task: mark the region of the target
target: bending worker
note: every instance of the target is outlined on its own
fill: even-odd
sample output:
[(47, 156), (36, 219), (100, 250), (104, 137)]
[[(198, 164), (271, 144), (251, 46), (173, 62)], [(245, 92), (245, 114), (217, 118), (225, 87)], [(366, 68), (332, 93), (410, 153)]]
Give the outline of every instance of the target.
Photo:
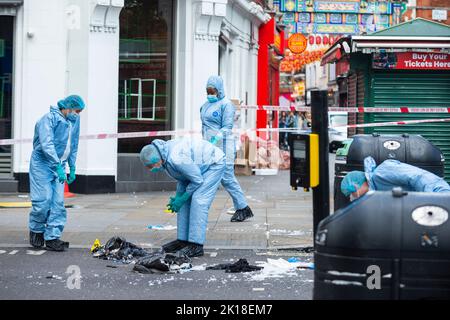
[[(29, 173), (30, 183), (30, 193), (32, 204), (32, 209), (29, 216), (30, 244), (34, 247), (39, 248), (45, 245), (46, 250), (57, 251), (63, 251), (69, 247), (69, 243), (60, 240), (66, 221), (67, 212), (64, 206), (64, 182), (72, 183), (75, 179), (75, 165), (78, 147), (79, 133), (79, 114), (85, 107), (83, 100), (78, 95), (72, 95), (58, 102), (58, 107), (50, 107), (50, 112), (45, 115), (36, 123), (33, 144), (33, 151), (31, 156)], [(70, 174), (67, 180), (66, 165), (68, 161), (70, 169)]]
[(388, 191), (395, 187), (400, 187), (404, 190), (408, 191), (431, 192), (450, 192), (450, 186), (445, 180), (432, 173), (417, 167), (395, 160), (389, 159), (376, 166), (375, 160), (371, 157), (364, 158), (364, 168), (365, 172), (359, 171), (353, 171), (348, 173), (341, 182), (341, 191), (346, 196), (350, 196), (350, 200), (352, 201), (362, 196), (370, 190)]
[(232, 198), (235, 211), (230, 222), (241, 222), (253, 216), (253, 212), (248, 205), (242, 190), (234, 174), (234, 165), (236, 152), (234, 137), (232, 133), (234, 122), (235, 108), (231, 101), (225, 97), (223, 82), (221, 76), (210, 76), (207, 82), (206, 89), (208, 101), (204, 103), (200, 109), (200, 113), (202, 124), (202, 134), (204, 139), (218, 146), (225, 153), (226, 161), (226, 169), (221, 183)]
[(168, 208), (177, 213), (177, 240), (163, 245), (164, 252), (174, 252), (192, 257), (203, 256), (203, 245), (205, 241), (209, 210), (216, 193), (225, 169), (224, 153), (207, 141), (184, 138), (169, 141), (155, 140), (141, 150), (140, 157), (143, 164), (152, 172), (165, 170), (168, 175), (177, 180), (176, 196), (170, 198)]

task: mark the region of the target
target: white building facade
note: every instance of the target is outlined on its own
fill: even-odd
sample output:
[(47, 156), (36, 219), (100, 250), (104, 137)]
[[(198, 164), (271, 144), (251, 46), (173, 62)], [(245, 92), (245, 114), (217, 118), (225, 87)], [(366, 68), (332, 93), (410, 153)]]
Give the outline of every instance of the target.
[[(81, 115), (81, 136), (115, 133), (201, 129), (199, 109), (206, 99), (205, 87), (208, 76), (219, 74), (224, 77), (227, 97), (249, 104), (256, 104), (256, 90), (258, 43), (258, 27), (271, 19), (258, 4), (245, 0), (172, 0), (0, 0), (0, 107), (0, 127), (0, 139), (32, 139), (36, 121), (63, 97), (72, 94), (80, 94), (88, 105)], [(149, 174), (139, 162), (138, 153), (144, 145), (150, 143), (152, 138), (102, 139), (80, 139), (77, 164), (77, 179), (71, 187), (72, 192), (86, 193), (142, 191), (149, 190), (172, 190), (176, 184), (163, 174)], [(29, 163), (33, 145), (28, 141), (19, 141), (10, 146), (0, 144), (0, 192), (11, 191), (27, 192)], [(157, 138), (171, 139), (171, 135)]]

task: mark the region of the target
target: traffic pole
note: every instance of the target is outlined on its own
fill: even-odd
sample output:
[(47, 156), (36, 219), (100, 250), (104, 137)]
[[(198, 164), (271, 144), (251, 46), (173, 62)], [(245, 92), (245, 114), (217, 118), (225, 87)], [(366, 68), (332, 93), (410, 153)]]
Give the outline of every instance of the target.
[(311, 111), (312, 133), (319, 134), (319, 184), (317, 187), (313, 187), (313, 222), (314, 244), (316, 235), (317, 228), (320, 221), (329, 216), (330, 211), (329, 172), (329, 150), (328, 146), (329, 142), (328, 135), (328, 112), (327, 91), (313, 90), (315, 91), (311, 91)]

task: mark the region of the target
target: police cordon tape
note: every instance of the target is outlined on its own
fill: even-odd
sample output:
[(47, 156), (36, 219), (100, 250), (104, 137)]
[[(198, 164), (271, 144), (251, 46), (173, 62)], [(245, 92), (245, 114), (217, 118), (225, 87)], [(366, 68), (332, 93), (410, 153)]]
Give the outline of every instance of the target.
[[(450, 113), (450, 107), (435, 107), (431, 108), (413, 107), (391, 107), (350, 107), (346, 108), (340, 107), (329, 107), (328, 110), (330, 112), (338, 112), (361, 113)], [(241, 105), (239, 106), (235, 106), (239, 109), (261, 110), (272, 111), (291, 111), (310, 112), (312, 107), (302, 106), (283, 106), (245, 105)]]
[[(328, 110), (330, 112), (338, 112), (361, 113), (450, 113), (450, 107), (409, 107), (387, 106), (385, 107), (329, 107)], [(235, 105), (237, 109), (251, 110), (270, 111), (291, 111), (310, 112), (312, 107), (304, 106), (291, 106), (251, 105)], [(155, 107), (155, 111), (160, 110), (166, 110), (166, 107)], [(137, 108), (128, 108), (127, 111), (132, 112), (136, 112)], [(150, 107), (148, 108), (142, 108), (143, 111), (150, 111), (154, 108)]]
[[(97, 134), (81, 135), (79, 140), (94, 140), (115, 139), (134, 138), (151, 137), (170, 136), (175, 135), (198, 134), (202, 132), (199, 130), (179, 130), (177, 131), (159, 131), (139, 132), (115, 133), (106, 134), (108, 133)], [(440, 122), (450, 122), (450, 118), (444, 118), (442, 119), (430, 119), (414, 120), (400, 121), (386, 122), (363, 124), (343, 125), (328, 127), (331, 128), (341, 128), (345, 127), (350, 128), (378, 127), (383, 126), (390, 126), (414, 124)], [(260, 132), (305, 132), (305, 130), (294, 128), (261, 128), (259, 129), (234, 129), (233, 132), (238, 133), (255, 131)], [(31, 143), (34, 139), (4, 139), (0, 141), (0, 145), (10, 145), (24, 143)]]

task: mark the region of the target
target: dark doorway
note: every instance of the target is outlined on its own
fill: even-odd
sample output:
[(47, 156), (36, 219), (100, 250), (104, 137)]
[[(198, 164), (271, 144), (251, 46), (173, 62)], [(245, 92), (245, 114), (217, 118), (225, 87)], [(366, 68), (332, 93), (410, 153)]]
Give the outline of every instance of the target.
[[(12, 82), (13, 60), (13, 29), (14, 17), (10, 16), (0, 16), (0, 139), (10, 139), (12, 135)], [(11, 146), (0, 146), (0, 178), (5, 177), (11, 177), (12, 173), (12, 163)]]

